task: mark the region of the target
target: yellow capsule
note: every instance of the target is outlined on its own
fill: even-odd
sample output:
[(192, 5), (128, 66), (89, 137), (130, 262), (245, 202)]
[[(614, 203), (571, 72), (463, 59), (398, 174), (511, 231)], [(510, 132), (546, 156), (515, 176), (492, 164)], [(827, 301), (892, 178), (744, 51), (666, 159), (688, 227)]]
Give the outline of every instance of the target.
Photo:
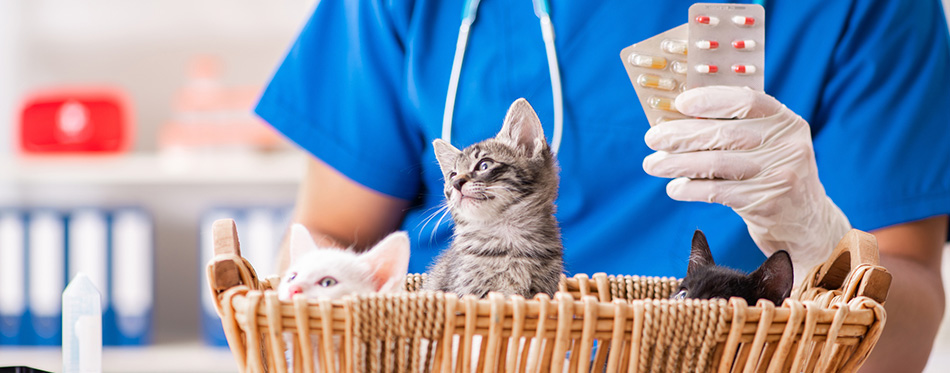
[(658, 69), (662, 69), (666, 67), (667, 63), (666, 58), (653, 56), (644, 55), (636, 54), (630, 54), (628, 57), (628, 62), (634, 65), (647, 68)]
[(655, 109), (667, 111), (676, 112), (673, 101), (672, 99), (665, 97), (656, 96), (652, 96), (648, 98), (648, 103), (650, 107)]
[(676, 87), (677, 83), (674, 79), (667, 77), (661, 77), (656, 75), (648, 74), (642, 74), (637, 78), (637, 83), (642, 87), (658, 89), (668, 91), (673, 91)]

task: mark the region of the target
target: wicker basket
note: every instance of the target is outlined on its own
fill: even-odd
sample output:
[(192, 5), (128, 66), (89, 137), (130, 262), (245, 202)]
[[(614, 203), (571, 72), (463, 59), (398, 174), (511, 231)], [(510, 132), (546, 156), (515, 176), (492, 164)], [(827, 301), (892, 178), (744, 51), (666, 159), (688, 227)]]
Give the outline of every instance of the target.
[[(645, 372), (714, 371), (724, 372), (853, 371), (861, 366), (880, 336), (885, 320), (884, 302), (891, 276), (879, 263), (875, 237), (853, 229), (842, 239), (829, 262), (812, 270), (807, 282), (779, 307), (762, 299), (754, 306), (737, 297), (730, 300), (667, 300), (678, 285), (678, 279), (634, 276), (580, 275), (564, 279), (553, 299), (543, 295), (530, 300), (515, 296), (508, 299), (493, 293), (485, 299), (419, 291), (425, 275), (408, 275), (406, 293), (360, 295), (332, 301), (297, 299), (293, 302), (279, 302), (275, 290), (279, 278), (273, 277), (260, 281), (249, 263), (241, 256), (233, 220), (221, 220), (214, 223), (215, 257), (208, 265), (208, 278), (229, 344), (242, 372), (386, 371), (483, 372), (519, 372), (606, 371)], [(285, 353), (294, 355), (292, 367), (285, 361)]]

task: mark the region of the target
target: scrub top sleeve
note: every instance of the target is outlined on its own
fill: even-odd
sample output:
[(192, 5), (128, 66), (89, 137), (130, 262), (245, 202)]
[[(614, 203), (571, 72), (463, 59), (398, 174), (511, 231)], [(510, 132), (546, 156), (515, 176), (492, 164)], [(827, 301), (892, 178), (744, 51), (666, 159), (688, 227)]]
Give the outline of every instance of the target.
[(421, 184), (420, 154), (425, 146), (421, 132), (406, 115), (403, 34), (409, 22), (391, 14), (406, 15), (406, 11), (393, 11), (391, 2), (368, 1), (321, 0), (262, 95), (255, 112), (276, 129), (301, 147), (357, 183), (393, 197), (409, 200), (415, 198)]
[[(815, 120), (821, 127), (815, 138), (815, 151), (821, 179), (828, 194), (846, 214), (857, 229), (869, 230), (943, 214), (950, 213), (950, 150), (947, 144), (950, 134), (950, 54), (947, 25), (939, 1), (854, 1), (847, 30), (841, 35), (832, 60), (832, 66)], [(804, 47), (800, 53), (809, 53)]]

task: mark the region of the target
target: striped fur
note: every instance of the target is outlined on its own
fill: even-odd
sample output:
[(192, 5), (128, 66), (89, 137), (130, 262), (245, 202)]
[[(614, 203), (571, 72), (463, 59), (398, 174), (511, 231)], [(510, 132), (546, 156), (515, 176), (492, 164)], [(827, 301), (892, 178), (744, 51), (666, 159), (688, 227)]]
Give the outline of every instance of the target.
[(526, 100), (518, 99), (509, 110), (502, 129), (496, 137), (474, 144), (460, 151), (440, 139), (433, 144), (444, 177), (446, 202), (455, 222), (454, 241), (431, 268), (425, 288), (464, 295), (471, 294), (482, 297), (492, 290), (506, 295), (518, 294), (529, 298), (538, 293), (554, 294), (563, 269), (562, 246), (558, 225), (554, 215), (558, 184), (558, 165), (547, 144), (538, 117)]

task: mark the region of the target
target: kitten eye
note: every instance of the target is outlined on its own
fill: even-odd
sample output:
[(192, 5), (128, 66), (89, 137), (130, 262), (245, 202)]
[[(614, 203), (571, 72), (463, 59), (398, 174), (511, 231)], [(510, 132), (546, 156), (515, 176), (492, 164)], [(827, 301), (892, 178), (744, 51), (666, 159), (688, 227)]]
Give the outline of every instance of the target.
[(677, 293), (670, 298), (674, 300), (679, 300), (684, 299), (686, 298), (688, 294), (688, 290), (686, 289), (682, 289)]
[(450, 179), (454, 178), (457, 174), (457, 172), (453, 171), (449, 173), (448, 178)]
[(489, 160), (483, 160), (477, 165), (477, 169), (481, 171), (487, 170), (490, 166), (492, 162)]
[(336, 285), (338, 282), (335, 278), (328, 276), (321, 278), (316, 284), (322, 287), (328, 287)]
[(297, 274), (296, 272), (291, 272), (287, 280), (288, 281), (294, 280), (296, 278)]

